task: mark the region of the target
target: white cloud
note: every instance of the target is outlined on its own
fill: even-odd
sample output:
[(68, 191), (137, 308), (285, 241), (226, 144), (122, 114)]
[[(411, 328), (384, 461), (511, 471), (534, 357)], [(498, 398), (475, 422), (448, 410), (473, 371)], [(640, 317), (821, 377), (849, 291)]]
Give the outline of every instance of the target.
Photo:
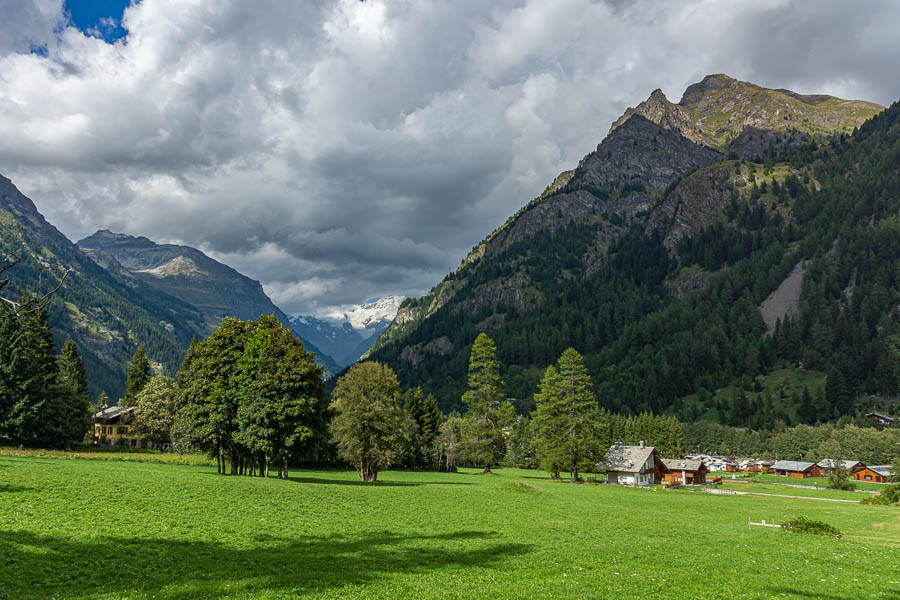
[(76, 239), (103, 227), (196, 246), (258, 280), (285, 311), (324, 313), (377, 295), (420, 293), (438, 281), (477, 242), (602, 140), (612, 120), (660, 86), (675, 101), (686, 86), (710, 72), (723, 72), (768, 86), (830, 92), (888, 103), (900, 95), (899, 4), (795, 1), (598, 2), (589, 0), (424, 2), (420, 0), (226, 3), (196, 0), (145, 0), (126, 9), (121, 21), (129, 35), (113, 45), (65, 24), (61, 1), (0, 1), (0, 130), (0, 167), (64, 233)]

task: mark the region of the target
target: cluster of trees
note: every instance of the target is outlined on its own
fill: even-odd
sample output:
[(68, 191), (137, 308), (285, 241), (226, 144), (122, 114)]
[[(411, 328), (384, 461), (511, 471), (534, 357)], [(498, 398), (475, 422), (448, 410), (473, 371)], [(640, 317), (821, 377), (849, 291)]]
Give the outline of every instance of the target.
[[(36, 300), (26, 297), (16, 302), (0, 295), (0, 437), (17, 443), (50, 447), (63, 447), (83, 441), (90, 425), (90, 406), (84, 365), (74, 342), (70, 340), (63, 346), (61, 354), (57, 355), (51, 331), (47, 321), (46, 296)], [(3, 277), (4, 273), (17, 262), (13, 258), (0, 268), (0, 291), (8, 284), (8, 278)]]

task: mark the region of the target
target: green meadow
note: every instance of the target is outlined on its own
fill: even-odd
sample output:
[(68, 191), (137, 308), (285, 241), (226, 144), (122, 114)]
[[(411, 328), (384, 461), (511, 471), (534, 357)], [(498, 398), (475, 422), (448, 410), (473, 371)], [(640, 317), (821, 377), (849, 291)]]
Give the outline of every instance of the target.
[[(487, 477), (470, 470), (454, 473), (382, 472), (376, 484), (361, 484), (350, 471), (293, 471), (290, 480), (218, 476), (210, 466), (0, 454), (0, 598), (180, 599), (185, 598), (805, 598), (847, 599), (900, 597), (900, 508), (764, 496), (728, 496), (683, 491), (550, 482), (540, 472), (505, 469)], [(801, 515), (825, 521), (843, 531), (843, 539), (785, 533), (765, 528), (747, 529), (747, 518), (783, 521)], [(766, 493), (777, 493), (777, 486), (766, 486)]]

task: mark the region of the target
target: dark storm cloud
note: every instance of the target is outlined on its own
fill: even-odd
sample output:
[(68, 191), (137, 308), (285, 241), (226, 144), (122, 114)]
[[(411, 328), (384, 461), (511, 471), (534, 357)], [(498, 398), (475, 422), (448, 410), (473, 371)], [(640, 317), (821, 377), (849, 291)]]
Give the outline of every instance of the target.
[[(147, 0), (128, 8), (122, 20), (129, 36), (113, 45), (64, 25), (60, 1), (0, 2), (0, 104), (0, 170), (32, 197), (47, 217), (74, 239), (103, 227), (196, 246), (262, 282), (272, 298), (288, 312), (326, 312), (382, 294), (421, 294), (459, 263), (470, 248), (600, 142), (614, 119), (659, 86), (676, 101), (686, 86), (712, 71), (765, 85), (872, 100), (886, 104), (900, 96), (900, 4), (889, 2), (856, 3), (796, 1), (601, 2), (588, 0), (459, 2), (369, 1), (220, 3)], [(46, 44), (46, 53), (27, 52)]]

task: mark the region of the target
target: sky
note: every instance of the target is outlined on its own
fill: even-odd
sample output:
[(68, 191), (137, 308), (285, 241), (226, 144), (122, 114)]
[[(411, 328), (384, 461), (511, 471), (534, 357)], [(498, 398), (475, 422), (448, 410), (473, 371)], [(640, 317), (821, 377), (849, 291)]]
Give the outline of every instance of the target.
[(572, 168), (604, 138), (612, 121), (659, 87), (675, 102), (689, 84), (718, 72), (766, 86), (891, 104), (900, 97), (900, 1), (641, 0), (365, 0), (304, 1), (146, 0), (133, 4), (124, 1), (0, 0), (0, 173), (12, 179), (50, 221), (74, 241), (102, 228), (196, 247), (259, 281), (286, 313), (328, 316), (374, 296), (422, 294), (455, 268), (471, 248), (548, 185), (559, 172)]

